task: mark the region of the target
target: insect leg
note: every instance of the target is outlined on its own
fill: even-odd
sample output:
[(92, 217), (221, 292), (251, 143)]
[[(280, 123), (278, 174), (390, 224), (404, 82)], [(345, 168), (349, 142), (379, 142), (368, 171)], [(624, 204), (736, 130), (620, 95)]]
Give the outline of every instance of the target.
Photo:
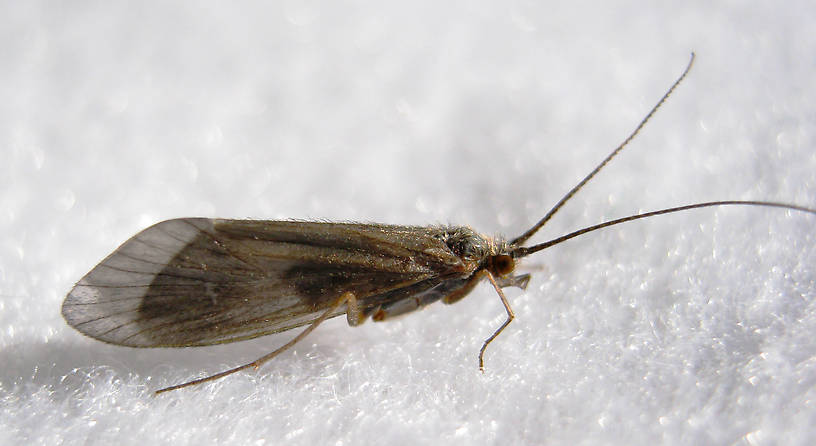
[(523, 274), (519, 275), (506, 277), (495, 277), (497, 283), (501, 288), (513, 286), (513, 287), (517, 287), (525, 291), (530, 281), (531, 275), (529, 274)]
[(157, 394), (215, 380), (245, 369), (252, 368), (258, 369), (261, 365), (290, 348), (309, 334), (347, 301), (356, 308), (356, 299), (353, 293), (349, 292), (345, 292), (336, 300), (332, 306), (293, 339), (277, 349), (270, 353), (261, 357), (254, 361), (222, 372), (206, 377), (161, 389), (154, 393)]
[(347, 292), (343, 294), (346, 296), (347, 310), (347, 321), (350, 326), (356, 326), (360, 325), (366, 320), (367, 314), (360, 310), (357, 304), (357, 300), (353, 293)]
[(493, 275), (489, 270), (485, 270), (487, 277), (499, 295), (507, 313), (507, 318), (503, 324), (487, 339), (485, 341), (479, 353), (479, 369), (484, 373), (484, 353), (489, 343), (493, 341), (510, 323), (514, 319), (515, 315), (510, 305), (499, 284)]

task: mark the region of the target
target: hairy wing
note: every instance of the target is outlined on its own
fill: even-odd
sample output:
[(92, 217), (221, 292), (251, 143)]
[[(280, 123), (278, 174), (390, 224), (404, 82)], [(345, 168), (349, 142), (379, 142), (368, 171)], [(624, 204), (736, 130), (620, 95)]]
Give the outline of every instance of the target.
[[(123, 244), (79, 281), (64, 301), (62, 313), (69, 324), (88, 336), (110, 343), (138, 347), (207, 345), (247, 339), (304, 325), (316, 319), (345, 291), (353, 292), (365, 310), (435, 286), (447, 278), (468, 275), (473, 267), (462, 262), (429, 228), (310, 222), (231, 220), (186, 218), (165, 221), (145, 229)], [(342, 306), (335, 316), (345, 313), (347, 308)]]

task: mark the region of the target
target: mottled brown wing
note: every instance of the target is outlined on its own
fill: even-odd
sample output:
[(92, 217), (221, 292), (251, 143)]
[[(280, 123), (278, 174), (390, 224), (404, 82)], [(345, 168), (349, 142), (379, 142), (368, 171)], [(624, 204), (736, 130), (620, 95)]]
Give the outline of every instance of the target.
[[(474, 267), (453, 254), (438, 235), (441, 230), (432, 228), (310, 222), (235, 220), (188, 218), (164, 221), (144, 230), (123, 244), (79, 281), (63, 302), (62, 313), (69, 324), (86, 335), (109, 343), (138, 347), (196, 346), (237, 341), (286, 330), (309, 323), (318, 317), (345, 291), (353, 292), (364, 310), (434, 287), (445, 280), (469, 275)], [(346, 313), (344, 306), (333, 316)]]

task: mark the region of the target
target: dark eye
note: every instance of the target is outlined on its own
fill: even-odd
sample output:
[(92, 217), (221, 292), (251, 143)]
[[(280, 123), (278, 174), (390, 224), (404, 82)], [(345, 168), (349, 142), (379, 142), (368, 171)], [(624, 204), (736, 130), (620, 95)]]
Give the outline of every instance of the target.
[(513, 271), (515, 263), (512, 257), (508, 255), (499, 255), (493, 257), (491, 262), (492, 272), (493, 272), (501, 276), (507, 275)]

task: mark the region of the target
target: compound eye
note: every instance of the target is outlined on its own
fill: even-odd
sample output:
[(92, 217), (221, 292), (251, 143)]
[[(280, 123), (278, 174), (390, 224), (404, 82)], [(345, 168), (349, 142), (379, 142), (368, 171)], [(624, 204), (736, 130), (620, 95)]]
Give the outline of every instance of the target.
[(515, 264), (514, 259), (509, 255), (497, 255), (492, 258), (491, 262), (492, 272), (502, 276), (506, 275), (510, 273), (514, 270)]

